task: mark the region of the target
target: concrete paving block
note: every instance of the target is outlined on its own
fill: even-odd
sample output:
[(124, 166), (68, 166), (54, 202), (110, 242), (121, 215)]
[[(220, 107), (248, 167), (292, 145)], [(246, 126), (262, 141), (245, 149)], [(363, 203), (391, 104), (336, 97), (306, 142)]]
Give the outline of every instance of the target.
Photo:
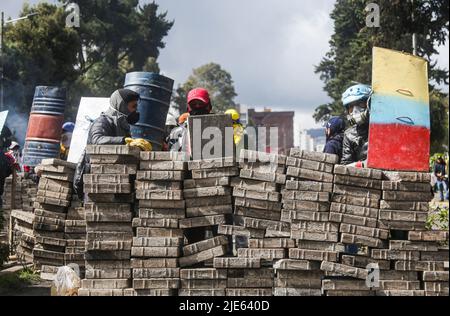
[(234, 236), (240, 236), (252, 238), (257, 238), (261, 239), (264, 238), (265, 234), (265, 230), (261, 230), (248, 228), (241, 226), (223, 225), (219, 225), (218, 228), (218, 234)]
[(335, 164), (324, 163), (316, 161), (308, 160), (304, 159), (300, 159), (292, 157), (287, 157), (286, 165), (298, 168), (324, 172), (331, 173), (333, 173), (334, 165)]
[(383, 171), (383, 178), (384, 180), (401, 182), (415, 182), (430, 183), (431, 181), (431, 173), (412, 172), (390, 171)]
[(329, 220), (332, 222), (340, 223), (344, 223), (359, 226), (365, 226), (375, 228), (377, 227), (377, 221), (376, 219), (364, 217), (345, 214), (329, 212)]
[(235, 161), (233, 157), (227, 157), (223, 158), (219, 158), (211, 159), (199, 160), (189, 161), (188, 164), (188, 169), (191, 170), (202, 170), (209, 169), (228, 168), (235, 167), (237, 166), (237, 162)]
[(180, 152), (141, 152), (140, 155), (140, 160), (145, 161), (185, 161), (189, 160), (186, 153)]
[(413, 201), (422, 202), (430, 202), (433, 198), (433, 194), (432, 196), (431, 191), (425, 192), (414, 192), (394, 191), (383, 191), (383, 200), (392, 201), (404, 201), (409, 202)]
[(176, 258), (154, 258), (142, 259), (132, 258), (131, 261), (131, 268), (136, 269), (144, 269), (165, 268), (177, 268), (178, 266), (178, 259)]
[(340, 225), (340, 232), (349, 234), (365, 236), (373, 238), (376, 238), (386, 240), (389, 238), (389, 231), (387, 230), (376, 228), (347, 224), (344, 223)]
[(183, 171), (187, 170), (187, 163), (182, 161), (141, 161), (139, 165), (141, 170), (163, 171)]
[(241, 177), (239, 178), (254, 180), (266, 182), (270, 182), (278, 184), (285, 184), (286, 180), (286, 176), (285, 174), (277, 173), (257, 172), (257, 171), (241, 169), (240, 173), (237, 174)]
[(293, 148), (290, 150), (290, 154), (289, 156), (301, 159), (305, 159), (310, 160), (326, 163), (335, 164), (339, 163), (339, 157), (336, 155), (317, 152), (307, 151)]
[(185, 177), (186, 173), (183, 171), (138, 171), (137, 174), (137, 180), (161, 181), (183, 181)]
[(231, 257), (229, 258), (214, 258), (214, 268), (221, 269), (257, 269), (261, 268), (261, 259), (253, 258), (241, 258)]
[(226, 280), (227, 278), (227, 270), (223, 269), (204, 268), (206, 269), (181, 269), (180, 274), (180, 279), (195, 280), (216, 280), (214, 279)]
[(444, 242), (449, 240), (449, 232), (447, 231), (432, 231), (426, 230), (428, 231), (412, 231), (408, 233), (408, 240), (413, 241), (418, 241), (437, 242)]
[(343, 204), (332, 202), (330, 208), (330, 212), (339, 213), (358, 216), (374, 218), (378, 218), (379, 213), (379, 209), (375, 208), (371, 208), (351, 205), (347, 204)]
[(180, 247), (137, 247), (133, 246), (131, 249), (131, 256), (137, 258), (143, 257), (144, 258), (165, 258), (163, 257), (175, 258), (180, 257), (181, 253)]
[(279, 202), (281, 197), (280, 193), (276, 192), (272, 192), (256, 191), (249, 190), (237, 188), (233, 188), (233, 196), (242, 198), (246, 198), (260, 200), (266, 201)]
[(92, 165), (91, 163), (91, 168), (90, 173), (93, 174), (98, 174), (129, 175), (136, 175), (137, 171), (137, 164), (117, 164), (113, 163), (109, 164), (97, 164), (93, 163)]
[(223, 215), (217, 215), (215, 216), (208, 216), (191, 218), (183, 219), (179, 220), (179, 227), (183, 229), (189, 228), (214, 226), (219, 225), (226, 224), (226, 217)]
[(240, 161), (250, 162), (254, 162), (271, 163), (279, 165), (285, 165), (287, 157), (284, 155), (272, 154), (259, 151), (255, 151), (247, 150), (242, 149), (240, 153)]
[(138, 203), (139, 208), (156, 209), (184, 209), (186, 206), (186, 201), (166, 200), (139, 200)]
[(186, 211), (183, 209), (148, 209), (142, 208), (140, 209), (139, 210), (139, 218), (144, 219), (182, 219), (186, 217)]
[(249, 244), (249, 248), (294, 248), (296, 245), (295, 240), (284, 238), (266, 238), (264, 239), (249, 239), (248, 244)]
[(208, 169), (197, 170), (193, 170), (192, 173), (192, 178), (195, 179), (219, 178), (222, 177), (231, 177), (238, 176), (239, 174), (239, 168), (235, 167), (230, 167), (226, 168)]
[(177, 229), (155, 228), (144, 228), (138, 227), (136, 230), (136, 237), (140, 238), (153, 237), (175, 238), (184, 238), (183, 230), (181, 229)]
[(304, 240), (319, 241), (323, 241), (338, 242), (339, 240), (339, 235), (338, 233), (328, 232), (314, 232), (303, 230), (296, 230), (294, 228), (291, 232), (291, 238), (293, 239)]
[(146, 289), (176, 289), (180, 288), (180, 279), (176, 278), (156, 278), (154, 279), (133, 279), (133, 287), (135, 290)]
[(345, 244), (354, 244), (366, 246), (376, 248), (382, 248), (386, 245), (385, 244), (382, 240), (379, 239), (366, 236), (355, 235), (344, 233), (343, 234), (342, 232), (340, 241)]
[(337, 262), (339, 254), (338, 252), (332, 251), (307, 250), (299, 249), (289, 249), (289, 258), (292, 259), (306, 260), (319, 261), (324, 261)]
[(283, 210), (281, 214), (281, 221), (291, 222), (294, 223), (300, 221), (309, 221), (328, 222), (329, 220), (329, 213), (325, 212), (321, 212), (299, 211), (295, 211)]
[(187, 199), (185, 200), (187, 209), (188, 208), (203, 207), (212, 206), (227, 205), (232, 204), (232, 199), (231, 195), (224, 195), (226, 196), (208, 197), (191, 199)]
[(285, 210), (305, 211), (312, 212), (328, 212), (330, 208), (330, 203), (328, 202), (320, 202), (302, 201), (288, 200), (284, 200), (283, 202), (283, 206)]
[(310, 170), (306, 169), (302, 169), (294, 167), (288, 167), (287, 170), (286, 175), (289, 177), (293, 177), (308, 180), (316, 181), (321, 182), (332, 183), (333, 181), (333, 175), (334, 174), (317, 171)]
[(194, 265), (208, 260), (217, 257), (223, 256), (226, 252), (226, 247), (222, 246), (219, 246), (214, 248), (210, 249), (194, 254), (193, 255), (180, 258), (179, 261), (180, 267), (186, 267)]
[(320, 192), (326, 192), (331, 193), (333, 189), (333, 184), (331, 183), (327, 183), (312, 181), (305, 181), (287, 180), (286, 182), (286, 186), (285, 186), (287, 190), (299, 191)]
[(368, 188), (357, 187), (339, 184), (334, 184), (333, 191), (335, 194), (348, 195), (365, 198), (380, 200), (382, 196), (381, 190), (372, 189)]
[(208, 216), (218, 215), (231, 214), (233, 213), (233, 207), (231, 203), (227, 205), (205, 206), (201, 207), (197, 207), (187, 208), (186, 211), (186, 215), (185, 217), (191, 218), (195, 217)]
[(188, 256), (213, 248), (226, 245), (228, 244), (228, 238), (224, 236), (219, 236), (213, 238), (201, 241), (200, 242), (184, 246), (183, 248), (183, 252), (184, 256)]
[(209, 187), (193, 189), (186, 189), (183, 191), (186, 198), (194, 198), (209, 197), (222, 196), (229, 195), (233, 194), (231, 188), (220, 186), (218, 187)]

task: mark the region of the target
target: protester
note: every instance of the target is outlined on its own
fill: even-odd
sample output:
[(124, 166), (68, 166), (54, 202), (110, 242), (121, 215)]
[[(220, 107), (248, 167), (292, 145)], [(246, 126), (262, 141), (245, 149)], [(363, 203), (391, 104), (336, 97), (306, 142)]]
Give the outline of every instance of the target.
[[(136, 124), (139, 120), (140, 116), (137, 110), (138, 102), (140, 98), (138, 93), (128, 89), (121, 89), (115, 91), (110, 98), (110, 105), (109, 109), (101, 114), (93, 123), (88, 134), (87, 145), (127, 145), (133, 147), (137, 147), (144, 151), (151, 151), (152, 147), (150, 143), (143, 139), (135, 139), (131, 138), (130, 125)], [(89, 157), (84, 153), (81, 158), (76, 171), (74, 181), (74, 189), (81, 199), (83, 195), (82, 191), (83, 183), (82, 178), (83, 174), (88, 173), (90, 169)]]
[(436, 178), (436, 185), (438, 190), (440, 194), (440, 198), (441, 202), (445, 201), (445, 197), (446, 198), (448, 199), (448, 186), (446, 182), (446, 164), (442, 156), (439, 156), (434, 165), (434, 174)]
[(341, 160), (342, 156), (342, 150), (344, 135), (345, 128), (345, 124), (344, 120), (340, 117), (332, 117), (328, 122), (326, 126), (326, 144), (323, 152), (325, 153), (337, 155)]
[(370, 103), (370, 99), (372, 92), (371, 86), (359, 84), (351, 87), (345, 91), (342, 97), (342, 102), (346, 109), (349, 122), (352, 126), (346, 130), (344, 134), (343, 146), (341, 163), (345, 165), (354, 165), (360, 167), (364, 167), (367, 159), (369, 127)]

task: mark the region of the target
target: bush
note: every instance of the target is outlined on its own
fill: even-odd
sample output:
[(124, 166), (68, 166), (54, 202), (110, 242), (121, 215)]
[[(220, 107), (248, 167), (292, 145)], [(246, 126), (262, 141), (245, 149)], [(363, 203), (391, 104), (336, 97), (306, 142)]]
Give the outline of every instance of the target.
[(434, 230), (448, 230), (449, 228), (449, 208), (447, 207), (439, 207), (428, 216), (427, 221), (427, 229)]

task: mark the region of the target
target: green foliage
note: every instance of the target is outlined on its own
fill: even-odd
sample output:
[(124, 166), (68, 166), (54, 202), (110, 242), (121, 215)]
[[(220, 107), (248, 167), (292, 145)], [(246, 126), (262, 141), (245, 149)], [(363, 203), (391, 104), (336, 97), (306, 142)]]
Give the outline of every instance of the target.
[(438, 207), (433, 213), (428, 216), (427, 221), (426, 227), (430, 230), (448, 230), (449, 228), (449, 211), (448, 207)]
[(439, 157), (444, 157), (446, 156), (442, 153), (436, 153), (430, 157), (430, 170), (432, 171), (434, 168), (434, 166), (436, 162)]
[(432, 154), (450, 150), (449, 149), (449, 124), (448, 115), (449, 107), (448, 96), (435, 90), (430, 94), (430, 104), (431, 126), (431, 152)]
[[(415, 0), (413, 8), (410, 1), (398, 0), (380, 0), (375, 2), (380, 5), (380, 28), (366, 28), (366, 15), (365, 8), (368, 2), (364, 0), (337, 0), (331, 17), (334, 21), (335, 31), (330, 41), (330, 50), (315, 69), (325, 84), (324, 89), (333, 101), (329, 103), (318, 106), (314, 115), (317, 122), (327, 120), (332, 116), (344, 115), (344, 108), (341, 101), (341, 96), (344, 90), (356, 82), (371, 84), (372, 50), (374, 46), (383, 47), (401, 51), (412, 52), (412, 34), (416, 32), (418, 40), (418, 55), (430, 61), (429, 73), (431, 94), (432, 133), (433, 151), (442, 148), (442, 144), (448, 144), (448, 121), (444, 124), (448, 109), (448, 97), (436, 90), (435, 84), (448, 84), (448, 70), (438, 68), (433, 58), (438, 54), (436, 49), (438, 45), (443, 45), (447, 40), (449, 28), (449, 1), (433, 0)], [(414, 11), (414, 22), (411, 20)]]
[[(152, 70), (160, 71), (156, 61), (159, 55), (159, 50), (165, 47), (163, 40), (173, 25), (173, 21), (168, 21), (165, 13), (158, 13), (159, 5), (153, 2), (140, 5), (138, 0), (60, 0), (59, 6), (41, 2), (34, 6), (24, 5), (21, 15), (38, 12), (37, 16), (7, 26), (5, 37), (6, 50), (5, 67), (5, 75), (9, 84), (6, 104), (15, 105), (18, 112), (28, 112), (31, 105), (35, 85), (58, 85), (68, 88), (68, 108), (65, 116), (70, 119), (74, 118), (81, 96), (108, 97), (114, 90), (123, 86), (125, 74), (132, 71)], [(79, 5), (81, 15), (79, 28), (65, 28), (65, 20), (68, 14), (63, 7), (69, 3), (75, 3)]]
[(214, 63), (210, 63), (193, 70), (193, 73), (184, 84), (178, 87), (174, 101), (181, 109), (186, 109), (187, 103), (187, 95), (190, 90), (201, 87), (206, 89), (209, 91), (212, 102), (213, 110), (214, 113), (224, 113), (227, 109), (236, 107), (234, 99), (237, 95), (234, 86), (232, 78), (230, 73), (223, 69), (222, 69), (220, 65)]
[(20, 290), (32, 284), (37, 284), (40, 280), (39, 274), (28, 268), (26, 268), (16, 273), (8, 273), (0, 276), (0, 295), (8, 295), (11, 291), (15, 291)]
[(24, 283), (31, 284), (36, 283), (40, 281), (40, 275), (34, 270), (28, 267), (26, 267), (20, 271), (18, 276), (20, 280), (24, 282)]

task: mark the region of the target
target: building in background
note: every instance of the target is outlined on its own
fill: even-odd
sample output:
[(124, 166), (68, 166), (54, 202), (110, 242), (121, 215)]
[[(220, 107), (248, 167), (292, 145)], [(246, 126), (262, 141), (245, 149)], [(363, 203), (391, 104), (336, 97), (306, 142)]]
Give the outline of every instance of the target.
[(312, 129), (304, 130), (300, 131), (300, 149), (302, 150), (322, 152), (325, 146), (326, 142), (325, 130), (324, 128), (320, 128), (318, 129)]
[(266, 108), (262, 112), (258, 112), (254, 109), (250, 108), (248, 111), (248, 121), (247, 125), (257, 127), (266, 127), (266, 151), (271, 153), (270, 142), (270, 128), (277, 127), (278, 129), (278, 153), (283, 154), (289, 154), (290, 149), (294, 147), (294, 121), (295, 111), (289, 111), (277, 112), (270, 109)]

